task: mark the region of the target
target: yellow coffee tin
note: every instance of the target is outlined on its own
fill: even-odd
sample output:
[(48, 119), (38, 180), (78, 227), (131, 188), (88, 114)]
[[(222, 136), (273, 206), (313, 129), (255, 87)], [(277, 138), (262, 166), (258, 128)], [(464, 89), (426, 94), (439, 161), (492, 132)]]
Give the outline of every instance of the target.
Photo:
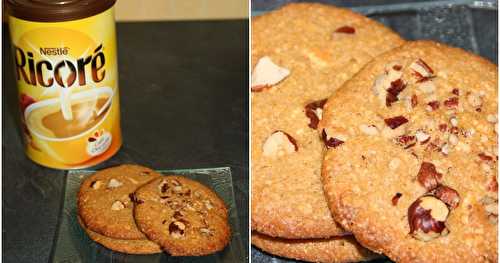
[(114, 1), (98, 0), (77, 1), (73, 0), (34, 1), (8, 0), (7, 6), (14, 61), (14, 70), (18, 88), (22, 130), (27, 156), (36, 163), (52, 168), (65, 169), (83, 168), (95, 165), (113, 156), (119, 149), (122, 143), (120, 124), (120, 106), (118, 84), (118, 73), (114, 11)]

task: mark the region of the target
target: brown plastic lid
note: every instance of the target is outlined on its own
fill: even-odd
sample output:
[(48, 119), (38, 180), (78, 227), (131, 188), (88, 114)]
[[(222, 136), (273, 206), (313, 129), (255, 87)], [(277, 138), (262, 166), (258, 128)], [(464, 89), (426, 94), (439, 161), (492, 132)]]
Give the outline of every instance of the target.
[(74, 20), (85, 18), (99, 14), (113, 6), (116, 0), (6, 0), (6, 11), (12, 16), (25, 20), (40, 22), (58, 22)]

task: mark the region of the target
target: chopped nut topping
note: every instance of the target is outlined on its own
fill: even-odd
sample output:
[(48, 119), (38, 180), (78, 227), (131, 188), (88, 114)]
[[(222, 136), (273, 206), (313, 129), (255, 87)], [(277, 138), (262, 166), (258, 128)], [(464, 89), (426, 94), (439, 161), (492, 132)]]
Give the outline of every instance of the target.
[(209, 210), (213, 209), (213, 206), (211, 202), (209, 201), (211, 200), (204, 200), (203, 202), (207, 210)]
[(388, 127), (389, 126), (391, 129), (395, 129), (404, 124), (408, 122), (408, 121), (409, 120), (402, 116), (397, 116), (395, 117), (384, 119), (384, 121)]
[(269, 57), (265, 56), (265, 57), (260, 58), (255, 67), (251, 77), (251, 92), (257, 92), (264, 91), (272, 86), (277, 84), (287, 77), (291, 72), (287, 69), (279, 66), (274, 63)]
[(355, 32), (355, 28), (354, 28), (350, 26), (343, 26), (341, 27), (336, 29), (335, 32), (337, 33), (354, 34)]
[(394, 65), (392, 68), (393, 70), (400, 71), (402, 69), (402, 65)]
[(389, 107), (395, 102), (398, 101), (398, 94), (406, 88), (406, 84), (400, 79), (398, 79), (396, 80), (391, 82), (389, 89), (387, 89), (386, 102), (386, 106)]
[(119, 187), (124, 183), (122, 183), (119, 181), (113, 178), (108, 182), (107, 188), (115, 188)]
[(114, 202), (111, 207), (112, 210), (116, 211), (124, 209), (125, 207), (124, 203), (118, 200)]
[(418, 59), (418, 60), (414, 62), (410, 65), (410, 69), (412, 69), (414, 74), (417, 79), (417, 82), (423, 82), (428, 80), (432, 78), (434, 73), (434, 72), (422, 59)]
[(496, 116), (492, 114), (488, 114), (487, 117), (487, 121), (491, 123), (495, 123), (497, 122), (497, 118)]
[(210, 229), (206, 228), (200, 228), (200, 233), (204, 235), (211, 235), (211, 233)]
[(450, 117), (450, 122), (453, 127), (457, 127), (458, 125), (458, 121), (456, 117), (452, 117), (451, 119)]
[(422, 144), (424, 144), (430, 140), (430, 135), (425, 132), (421, 130), (418, 130), (415, 135), (417, 141), (421, 143)]
[(402, 195), (402, 194), (398, 192), (398, 193), (395, 194), (391, 200), (393, 206), (396, 206), (398, 202)]
[(102, 181), (98, 180), (91, 182), (90, 187), (95, 190), (99, 189), (101, 187), (102, 183)]
[(317, 126), (319, 122), (322, 118), (322, 111), (327, 99), (322, 99), (324, 100), (315, 101), (310, 103), (305, 106), (305, 112), (306, 116), (310, 119), (310, 124), (309, 122), (308, 126), (313, 129), (317, 129)]
[(176, 239), (181, 238), (184, 236), (186, 227), (185, 223), (184, 223), (181, 221), (173, 221), (169, 226), (169, 232), (172, 237)]
[(141, 200), (136, 197), (135, 193), (130, 193), (129, 196), (130, 201), (136, 204), (141, 204), (145, 202)]
[(439, 130), (442, 132), (445, 132), (447, 129), (447, 124), (440, 124), (439, 126)]
[(495, 198), (488, 196), (484, 196), (480, 201), (484, 207), (486, 213), (488, 217), (489, 222), (496, 225), (498, 222), (498, 200)]
[(457, 191), (447, 186), (441, 185), (434, 190), (433, 191), (433, 195), (434, 195), (449, 206), (450, 208), (454, 209), (459, 206), (460, 201), (460, 197)]
[(443, 104), (447, 107), (449, 108), (453, 108), (457, 107), (459, 102), (459, 98), (457, 97), (452, 97), (450, 98), (446, 100), (445, 100)]
[(485, 154), (486, 153), (479, 153), (478, 155), (481, 160), (488, 161), (492, 161), (493, 159), (493, 157)]
[(467, 96), (467, 102), (474, 108), (480, 108), (482, 105), (483, 101), (480, 95), (481, 94), (473, 93), (469, 93)]
[(415, 136), (407, 135), (402, 135), (396, 138), (395, 139), (396, 144), (400, 145), (404, 147), (404, 149), (407, 149), (412, 147), (416, 145), (416, 138)]
[(419, 240), (424, 241), (429, 241), (449, 233), (445, 225), (445, 222), (449, 214), (449, 210), (445, 203), (437, 198), (432, 196), (424, 196), (417, 199), (408, 209), (408, 218), (410, 229), (410, 235)]
[(457, 95), (455, 96), (459, 96), (460, 92), (459, 93), (459, 89), (455, 88), (452, 90), (452, 94)]
[(296, 140), (292, 136), (287, 133), (279, 130), (274, 132), (268, 137), (264, 143), (263, 148), (263, 152), (264, 156), (277, 157), (292, 153), (298, 151), (298, 146)]
[(418, 104), (418, 99), (417, 95), (413, 94), (411, 98), (411, 105), (414, 109)]
[(425, 188), (429, 190), (435, 189), (439, 184), (440, 179), (442, 178), (442, 174), (438, 172), (437, 171), (435, 165), (431, 163), (427, 162), (423, 162), (417, 175), (417, 179), (420, 184)]
[(344, 141), (333, 137), (330, 137), (327, 133), (325, 129), (323, 129), (322, 134), (322, 139), (324, 143), (327, 148), (335, 148), (344, 143)]
[(430, 106), (431, 111), (433, 111), (439, 109), (439, 105), (440, 105), (439, 101), (432, 101), (427, 104)]
[(158, 188), (159, 192), (162, 193), (166, 193), (169, 188), (167, 181), (168, 180), (163, 180), (159, 183)]
[(374, 136), (372, 135), (376, 135), (380, 132), (378, 132), (378, 128), (374, 125), (367, 125), (363, 124), (359, 126), (359, 128), (364, 134)]
[(491, 180), (487, 186), (487, 190), (491, 192), (496, 192), (494, 193), (498, 192), (498, 184), (497, 180), (495, 176), (493, 176)]

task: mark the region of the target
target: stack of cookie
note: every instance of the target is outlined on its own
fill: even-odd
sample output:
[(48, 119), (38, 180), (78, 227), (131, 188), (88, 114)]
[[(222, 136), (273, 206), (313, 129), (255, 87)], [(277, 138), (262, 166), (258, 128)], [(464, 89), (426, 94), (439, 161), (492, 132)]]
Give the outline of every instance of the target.
[(497, 142), (496, 135), (497, 79), (496, 66), (464, 51), (429, 42), (406, 42), (383, 25), (350, 11), (320, 4), (291, 4), (252, 20), (252, 243), (266, 252), (284, 257), (317, 262), (351, 262), (368, 260), (384, 254), (398, 262), (456, 262), (462, 259), (496, 261), (497, 206)]
[(131, 254), (148, 254), (159, 253), (163, 250), (174, 256), (196, 256), (214, 253), (221, 250), (229, 243), (230, 233), (227, 210), (223, 202), (215, 193), (205, 186), (195, 181), (179, 176), (164, 176), (148, 168), (136, 165), (122, 165), (116, 167), (105, 169), (95, 173), (83, 181), (78, 196), (78, 219), (82, 227), (92, 240), (114, 251)]

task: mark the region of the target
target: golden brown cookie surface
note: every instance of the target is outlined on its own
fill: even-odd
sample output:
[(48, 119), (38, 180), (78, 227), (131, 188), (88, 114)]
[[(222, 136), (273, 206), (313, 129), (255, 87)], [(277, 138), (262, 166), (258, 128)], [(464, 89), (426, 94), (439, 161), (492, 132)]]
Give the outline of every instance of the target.
[(151, 241), (144, 239), (131, 240), (115, 239), (104, 236), (97, 233), (85, 227), (85, 226), (79, 217), (78, 220), (81, 226), (92, 240), (100, 244), (109, 249), (123, 253), (132, 254), (154, 254), (162, 252), (161, 248), (155, 243)]
[(101, 170), (90, 176), (82, 182), (78, 195), (78, 213), (88, 229), (108, 237), (118, 239), (145, 239), (144, 233), (140, 232), (135, 223), (133, 216), (133, 203), (131, 199), (131, 194), (140, 186), (148, 182), (161, 175), (148, 168), (137, 165), (131, 165), (127, 164)]
[(223, 201), (209, 188), (195, 181), (179, 176), (162, 176), (138, 189), (135, 194), (136, 203), (134, 214), (138, 227), (151, 240), (155, 242), (172, 255), (177, 256), (194, 256), (210, 254), (221, 250), (228, 244), (231, 235), (228, 220), (228, 212)]
[(275, 238), (269, 237), (265, 235), (254, 232), (252, 234), (252, 244), (271, 254), (277, 255), (283, 257), (312, 262), (325, 262), (334, 263), (367, 261), (381, 256), (372, 252), (358, 244), (352, 236), (336, 237), (325, 239), (311, 239), (299, 240)]
[(327, 103), (319, 128), (326, 131), (326, 140), (330, 146), (323, 163), (322, 177), (327, 198), (335, 219), (355, 235), (357, 240), (365, 246), (387, 255), (396, 262), (497, 262), (497, 198), (497, 110), (498, 82), (497, 67), (483, 59), (459, 49), (427, 41), (416, 41), (386, 53), (372, 61), (358, 74), (344, 85)]
[[(322, 100), (327, 98), (374, 56), (402, 44), (403, 40), (390, 30), (378, 23), (351, 11), (320, 4), (290, 4), (280, 9), (252, 19), (252, 64), (253, 68), (252, 117), (252, 208), (252, 229), (267, 235), (288, 238), (318, 238), (346, 234), (333, 220), (327, 206), (320, 181), (320, 170), (323, 153), (323, 145), (315, 128), (321, 115)], [(265, 85), (266, 81), (274, 85)]]

